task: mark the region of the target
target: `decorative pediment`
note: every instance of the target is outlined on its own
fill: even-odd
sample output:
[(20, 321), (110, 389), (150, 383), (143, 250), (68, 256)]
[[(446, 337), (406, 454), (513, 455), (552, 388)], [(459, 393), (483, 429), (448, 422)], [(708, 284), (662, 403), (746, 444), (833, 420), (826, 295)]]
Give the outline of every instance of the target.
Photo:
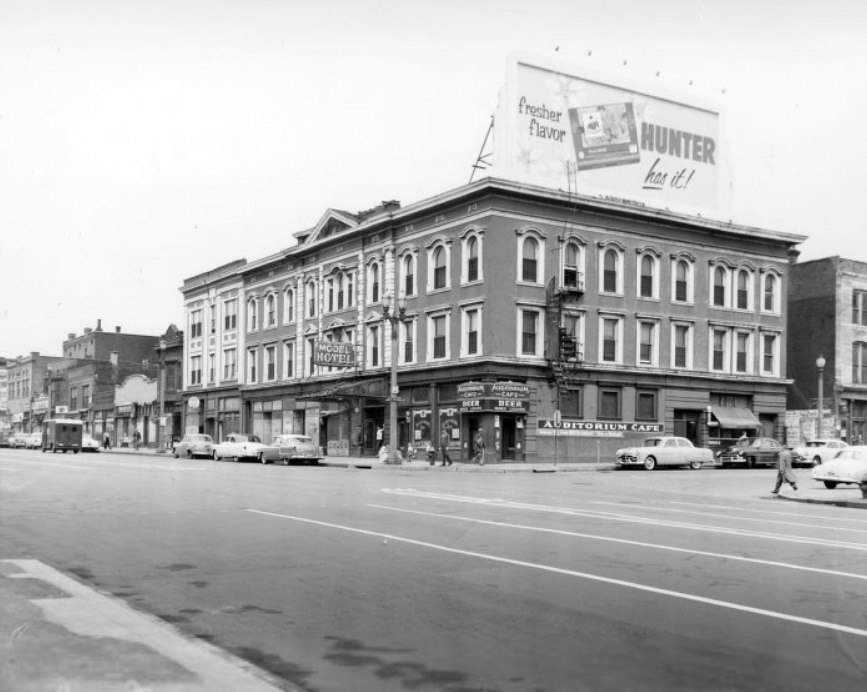
[(339, 318), (334, 318), (329, 324), (324, 327), (325, 330), (342, 329), (349, 325), (347, 322)]
[(343, 211), (332, 209), (328, 209), (313, 228), (294, 234), (300, 244), (310, 244), (318, 241), (356, 228), (359, 224), (358, 218), (353, 214)]
[(305, 336), (312, 334), (318, 334), (318, 330), (317, 326), (313, 323), (309, 323), (305, 325), (304, 332)]
[(375, 310), (371, 310), (366, 316), (364, 322), (369, 323), (382, 321), (383, 318), (381, 313)]

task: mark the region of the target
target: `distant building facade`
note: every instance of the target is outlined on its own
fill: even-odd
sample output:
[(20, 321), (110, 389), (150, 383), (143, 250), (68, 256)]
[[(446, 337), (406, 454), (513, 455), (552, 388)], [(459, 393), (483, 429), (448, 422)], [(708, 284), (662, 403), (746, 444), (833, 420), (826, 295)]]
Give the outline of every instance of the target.
[[(304, 431), (331, 449), (371, 455), (388, 438), (389, 367), (397, 358), (400, 446), (405, 449), (449, 436), (454, 457), (470, 460), (474, 435), (482, 430), (492, 460), (609, 459), (616, 448), (655, 432), (681, 434), (699, 442), (737, 436), (745, 429), (781, 437), (786, 403), (786, 300), (790, 260), (803, 237), (619, 204), (500, 180), (486, 179), (407, 207), (391, 202), (359, 214), (329, 209), (314, 228), (296, 233), (297, 245), (252, 262), (241, 260), (186, 280), (181, 288), (187, 317), (184, 357), (185, 428), (221, 436), (239, 427), (270, 440), (279, 432)], [(407, 306), (392, 348), (392, 327), (384, 312), (386, 296), (405, 297)]]
[(825, 363), (822, 376), (823, 417), (821, 429), (816, 436), (839, 437), (851, 443), (865, 441), (867, 414), (867, 263), (834, 256), (793, 265), (791, 285), (788, 294), (790, 324), (792, 329), (788, 343), (788, 375), (794, 380), (789, 397), (789, 409), (816, 409), (818, 403), (819, 384), (818, 357), (823, 356)]

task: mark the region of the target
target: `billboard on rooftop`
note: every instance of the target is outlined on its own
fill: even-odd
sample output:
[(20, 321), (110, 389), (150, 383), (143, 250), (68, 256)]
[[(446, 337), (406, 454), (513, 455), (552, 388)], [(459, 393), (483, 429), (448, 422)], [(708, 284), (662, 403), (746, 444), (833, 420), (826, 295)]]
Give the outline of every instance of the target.
[(572, 68), (538, 58), (515, 55), (510, 57), (506, 84), (495, 117), (494, 176), (636, 206), (645, 206), (686, 213), (728, 219), (730, 191), (729, 153), (724, 135), (722, 108), (710, 102), (582, 68)]

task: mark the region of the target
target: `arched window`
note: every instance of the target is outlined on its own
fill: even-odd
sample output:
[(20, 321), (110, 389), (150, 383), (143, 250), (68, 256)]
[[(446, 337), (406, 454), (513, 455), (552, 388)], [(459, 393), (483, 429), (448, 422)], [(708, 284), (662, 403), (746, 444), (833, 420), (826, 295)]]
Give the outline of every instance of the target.
[(655, 267), (656, 263), (653, 257), (649, 255), (645, 255), (641, 258), (640, 267), (640, 279), (639, 294), (641, 297), (650, 298), (654, 297), (655, 277)]
[(580, 248), (576, 243), (572, 242), (565, 245), (564, 261), (563, 287), (577, 289), (581, 287), (583, 280), (581, 268), (581, 259)]
[(312, 280), (307, 283), (307, 295), (308, 313), (308, 317), (315, 317), (316, 315), (317, 302), (316, 297), (316, 286), (315, 281)]
[(284, 293), (284, 323), (290, 323), (294, 321), (294, 316), (295, 308), (294, 304), (295, 298), (295, 292), (291, 289), (287, 289)]
[(479, 279), (479, 244), (478, 240), (475, 236), (471, 236), (467, 241), (466, 246), (467, 268), (466, 273), (467, 281), (475, 281)]
[(618, 272), (619, 268), (618, 255), (614, 249), (609, 249), (604, 253), (603, 260), (603, 292), (616, 293), (618, 284)]
[(726, 306), (726, 283), (727, 273), (725, 268), (721, 266), (717, 266), (714, 271), (713, 298), (713, 305), (718, 306)]
[(369, 265), (369, 298), (368, 302), (375, 303), (380, 301), (380, 268), (378, 263), (375, 262)]
[(738, 271), (737, 278), (737, 293), (736, 304), (738, 309), (749, 309), (749, 290), (750, 276), (748, 271), (742, 269)]
[(681, 302), (685, 302), (689, 301), (689, 293), (690, 273), (690, 266), (686, 260), (680, 260), (676, 262), (675, 273), (675, 300)]
[(407, 296), (415, 295), (415, 257), (411, 254), (407, 254), (402, 261), (402, 266), (404, 289), (404, 294)]
[(773, 312), (777, 310), (777, 277), (773, 274), (768, 273), (764, 278), (763, 295), (763, 305), (765, 311)]
[(525, 238), (522, 248), (522, 272), (521, 277), (523, 281), (535, 283), (538, 282), (538, 243), (535, 238)]
[(276, 298), (272, 293), (266, 297), (266, 326), (271, 327), (276, 325)]
[(437, 247), (434, 251), (433, 257), (434, 279), (433, 288), (437, 289), (446, 288), (446, 274), (447, 268), (446, 253), (444, 247)]
[(247, 328), (249, 332), (258, 329), (258, 301), (256, 298), (252, 298), (247, 301)]

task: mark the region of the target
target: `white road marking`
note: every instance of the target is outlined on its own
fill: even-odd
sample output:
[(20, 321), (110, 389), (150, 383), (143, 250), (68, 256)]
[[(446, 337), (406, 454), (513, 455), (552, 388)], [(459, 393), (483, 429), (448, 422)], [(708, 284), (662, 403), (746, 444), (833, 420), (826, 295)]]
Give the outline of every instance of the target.
[(667, 527), (695, 531), (756, 538), (764, 538), (784, 542), (840, 548), (867, 552), (867, 543), (857, 543), (802, 537), (776, 533), (709, 525), (703, 525), (659, 519), (649, 519), (632, 515), (589, 510), (581, 510), (570, 508), (505, 501), (495, 501), (484, 498), (417, 491), (410, 489), (391, 489), (385, 488), (383, 492), (400, 496), (476, 504), (480, 504), (508, 509), (514, 509), (552, 513), (647, 525), (654, 527)]
[(696, 550), (646, 542), (564, 530), (464, 517), (441, 513), (426, 512), (385, 505), (369, 504), (368, 506), (386, 510), (500, 527), (590, 539), (675, 552), (751, 563), (768, 566), (818, 573), (830, 576), (867, 580), (867, 574), (852, 573), (809, 567), (789, 563), (751, 558), (730, 554)]
[[(636, 508), (673, 513), (688, 514), (703, 517), (710, 517), (734, 519), (745, 521), (760, 521), (764, 524), (780, 524), (791, 527), (803, 526), (802, 527), (831, 529), (835, 531), (850, 531), (858, 533), (867, 533), (867, 531), (858, 529), (844, 529), (837, 527), (822, 527), (818, 526), (814, 523), (804, 522), (799, 522), (768, 519), (761, 519), (759, 520), (730, 513), (726, 514), (716, 514), (708, 512), (699, 512), (694, 510), (678, 509), (674, 509), (669, 507), (657, 506), (635, 503), (637, 504), (629, 504), (630, 508)], [(624, 508), (622, 503), (607, 501), (591, 501), (591, 504), (620, 507)], [(732, 508), (732, 512), (739, 512), (740, 510), (736, 508)], [(746, 510), (755, 513), (757, 510)], [(803, 518), (803, 515), (796, 515)]]
[(783, 621), (812, 626), (862, 637), (867, 637), (867, 630), (819, 620), (739, 604), (608, 577), (483, 553), (455, 548), (447, 546), (394, 535), (295, 516), (247, 508), (247, 512), (350, 532), (465, 556), (589, 580), (694, 602), (762, 616)]
[[(851, 513), (834, 516), (826, 516), (814, 514), (806, 515), (802, 513), (790, 511), (770, 511), (766, 509), (752, 508), (736, 506), (707, 504), (678, 501), (670, 501), (669, 504), (717, 509), (730, 511), (747, 512), (755, 514), (798, 517), (803, 519), (807, 515), (812, 519), (843, 522), (849, 524), (853, 523)], [(833, 530), (838, 530), (861, 531), (860, 529), (849, 529), (833, 527)], [(855, 523), (859, 523), (867, 526), (867, 520), (863, 519)]]

